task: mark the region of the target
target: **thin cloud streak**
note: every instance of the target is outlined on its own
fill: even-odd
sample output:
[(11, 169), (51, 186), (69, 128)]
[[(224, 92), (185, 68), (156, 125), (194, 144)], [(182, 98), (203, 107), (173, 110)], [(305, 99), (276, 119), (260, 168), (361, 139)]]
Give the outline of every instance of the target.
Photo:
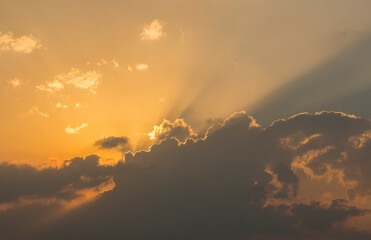
[(83, 128), (87, 127), (88, 125), (88, 123), (85, 123), (81, 124), (81, 125), (74, 128), (73, 127), (72, 128), (70, 124), (65, 128), (65, 132), (69, 134), (75, 134), (79, 133), (79, 131)]

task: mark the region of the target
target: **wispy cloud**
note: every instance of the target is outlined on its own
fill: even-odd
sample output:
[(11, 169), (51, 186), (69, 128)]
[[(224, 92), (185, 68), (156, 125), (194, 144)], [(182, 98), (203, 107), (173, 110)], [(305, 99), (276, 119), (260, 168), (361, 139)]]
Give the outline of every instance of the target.
[(88, 123), (84, 123), (79, 126), (74, 128), (72, 128), (70, 124), (65, 128), (65, 132), (70, 134), (74, 134), (79, 133), (79, 130), (88, 126)]
[(58, 80), (55, 80), (47, 82), (44, 84), (42, 84), (35, 87), (40, 90), (45, 91), (52, 93), (53, 93), (64, 88), (64, 84), (60, 81)]
[(107, 65), (108, 64), (107, 60), (103, 59), (100, 59), (97, 64), (98, 66)]
[(54, 80), (45, 83), (40, 85), (36, 86), (37, 89), (53, 93), (64, 88), (64, 84), (69, 84), (74, 86), (77, 88), (89, 90), (91, 93), (96, 94), (99, 83), (101, 82), (102, 74), (95, 71), (91, 71), (83, 72), (76, 68), (71, 68), (71, 70), (67, 73), (60, 74), (54, 77)]
[(55, 79), (66, 83), (66, 84), (70, 84), (78, 88), (83, 89), (89, 90), (90, 92), (94, 94), (97, 92), (97, 88), (101, 80), (102, 74), (98, 73), (95, 71), (81, 72), (79, 69), (75, 68), (71, 68), (71, 70), (67, 73), (61, 74), (56, 76)]
[(38, 106), (36, 105), (35, 105), (29, 110), (29, 114), (33, 115), (37, 115), (47, 118), (49, 117), (49, 114), (45, 112), (42, 112), (40, 111)]
[(10, 85), (15, 88), (16, 88), (22, 85), (23, 84), (21, 80), (17, 78), (12, 78), (14, 79), (11, 79), (8, 81), (9, 85)]
[(144, 27), (140, 35), (140, 39), (143, 40), (157, 40), (162, 38), (166, 35), (164, 31), (163, 32), (164, 23), (161, 21), (157, 19), (155, 19), (149, 24), (144, 26)]
[(0, 51), (11, 51), (23, 53), (30, 53), (34, 50), (41, 47), (41, 45), (40, 40), (31, 35), (27, 35), (19, 37), (18, 38), (14, 37), (12, 32), (2, 33), (0, 31)]

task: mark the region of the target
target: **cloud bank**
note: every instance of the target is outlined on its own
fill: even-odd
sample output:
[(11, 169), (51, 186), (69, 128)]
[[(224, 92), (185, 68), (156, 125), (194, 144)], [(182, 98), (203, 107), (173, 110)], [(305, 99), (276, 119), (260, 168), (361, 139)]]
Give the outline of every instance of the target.
[[(4, 210), (0, 214), (0, 221), (6, 226), (19, 220), (11, 230), (2, 231), (1, 235), (13, 239), (208, 239), (370, 239), (371, 233), (354, 227), (348, 222), (354, 219), (360, 220), (371, 213), (365, 207), (359, 207), (356, 199), (367, 199), (371, 194), (370, 181), (371, 157), (371, 122), (348, 114), (333, 112), (324, 112), (313, 114), (302, 113), (285, 120), (277, 120), (267, 128), (262, 127), (251, 117), (242, 112), (234, 114), (223, 122), (212, 125), (203, 139), (184, 139), (183, 143), (171, 134), (164, 135), (161, 141), (152, 146), (150, 150), (133, 153), (127, 152), (123, 161), (112, 167), (105, 167), (98, 164), (99, 156), (73, 159), (60, 169), (36, 170), (30, 167), (10, 165), (1, 165), (5, 170), (0, 175), (3, 179), (3, 193), (0, 201), (8, 205), (26, 198), (39, 199), (51, 198), (62, 199), (74, 199), (81, 190), (101, 185), (112, 177), (115, 187), (110, 191), (104, 191), (92, 201), (59, 216), (52, 221), (27, 228), (31, 216), (48, 216), (60, 207), (60, 201), (46, 203), (41, 201)], [(103, 147), (113, 147), (124, 144), (122, 138), (106, 138), (95, 143)], [(335, 186), (341, 187), (347, 193), (341, 198), (336, 196)], [(312, 191), (309, 186), (317, 183), (322, 186)], [(321, 191), (327, 187), (325, 196), (332, 196), (325, 201)], [(313, 198), (303, 198), (307, 193)], [(23, 231), (14, 231), (15, 227)]]

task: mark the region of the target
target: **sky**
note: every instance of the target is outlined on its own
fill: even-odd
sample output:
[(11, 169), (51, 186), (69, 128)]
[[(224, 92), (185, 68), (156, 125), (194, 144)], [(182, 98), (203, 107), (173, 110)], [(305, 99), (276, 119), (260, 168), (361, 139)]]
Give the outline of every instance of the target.
[(105, 0), (0, 0), (0, 192), (0, 238), (13, 240), (44, 239), (212, 239), (370, 239), (371, 210), (371, 158), (371, 18), (369, 12), (371, 2), (366, 0), (315, 0), (311, 1), (277, 0), (160, 0)]

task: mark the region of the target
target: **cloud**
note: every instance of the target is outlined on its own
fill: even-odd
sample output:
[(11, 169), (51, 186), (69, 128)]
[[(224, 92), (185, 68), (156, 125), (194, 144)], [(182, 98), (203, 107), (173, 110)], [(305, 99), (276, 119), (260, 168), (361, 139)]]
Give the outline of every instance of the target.
[(65, 132), (70, 134), (74, 134), (79, 133), (79, 131), (83, 128), (87, 127), (88, 125), (88, 123), (84, 123), (79, 126), (74, 128), (73, 129), (70, 125), (70, 124), (65, 128)]
[[(348, 221), (370, 214), (368, 210), (356, 206), (352, 197), (337, 198), (334, 186), (341, 186), (344, 191), (359, 196), (369, 196), (371, 178), (369, 177), (371, 140), (368, 136), (371, 129), (371, 121), (336, 112), (324, 112), (313, 114), (302, 113), (287, 119), (278, 120), (265, 129), (251, 117), (240, 111), (220, 123), (216, 123), (208, 129), (204, 139), (188, 139), (182, 134), (184, 142), (172, 137), (171, 131), (180, 126), (181, 132), (190, 128), (182, 119), (174, 122), (164, 121), (162, 128), (168, 130), (161, 141), (153, 145), (149, 150), (125, 154), (124, 161), (108, 168), (98, 165), (98, 155), (87, 162), (79, 158), (52, 173), (45, 171), (43, 180), (33, 181), (40, 177), (38, 173), (30, 174), (23, 172), (16, 174), (6, 168), (7, 177), (3, 182), (8, 187), (0, 198), (5, 204), (32, 196), (42, 199), (53, 197), (67, 199), (84, 188), (100, 185), (112, 176), (115, 186), (111, 191), (102, 192), (95, 200), (45, 224), (40, 224), (39, 231), (13, 231), (6, 229), (4, 235), (11, 239), (17, 234), (24, 234), (24, 239), (100, 239), (104, 238), (139, 239), (259, 239), (267, 240), (284, 239), (370, 239), (371, 233), (349, 227)], [(27, 226), (33, 220), (26, 217), (50, 213), (52, 205), (42, 201), (31, 206), (17, 207), (7, 210), (0, 217), (5, 224), (12, 221)], [(115, 147), (126, 140), (112, 137), (100, 140), (100, 146)], [(325, 202), (321, 198), (323, 190), (332, 191), (334, 197)], [(78, 190), (63, 196), (58, 196), (68, 186)], [(47, 189), (43, 191), (33, 189), (26, 184), (34, 184), (36, 189)], [(16, 172), (22, 167), (13, 166)], [(64, 178), (63, 184), (58, 183)]]
[(35, 105), (29, 110), (29, 114), (33, 115), (37, 115), (47, 118), (49, 117), (49, 114), (45, 112), (42, 112), (40, 111), (38, 106), (36, 105)]
[(53, 93), (60, 90), (64, 88), (64, 84), (60, 81), (56, 79), (55, 80), (47, 82), (44, 84), (42, 84), (35, 87), (40, 90), (45, 91), (52, 93)]
[[(149, 66), (146, 64), (138, 64), (135, 66), (137, 71), (142, 71), (147, 70)], [(131, 71), (130, 69), (129, 71)]]
[(27, 35), (16, 38), (14, 37), (12, 32), (2, 33), (0, 31), (0, 51), (11, 51), (23, 53), (30, 53), (34, 51), (36, 49), (40, 48), (41, 46), (40, 40), (31, 35), (25, 36)]
[(114, 68), (118, 68), (120, 66), (118, 62), (114, 59), (113, 58), (112, 63)]
[(95, 71), (81, 72), (79, 69), (75, 68), (71, 68), (71, 69), (68, 73), (62, 74), (56, 76), (55, 79), (59, 81), (64, 82), (67, 84), (71, 84), (77, 88), (89, 90), (91, 93), (96, 94), (98, 86), (101, 81), (102, 74), (98, 73)]
[(119, 137), (109, 136), (111, 137), (104, 138), (97, 141), (93, 144), (101, 149), (112, 149), (117, 148), (124, 152), (125, 151), (129, 149), (129, 139), (126, 137)]
[(107, 60), (103, 59), (100, 59), (98, 63), (97, 64), (98, 66), (107, 65), (108, 64)]
[(148, 137), (149, 136), (151, 140), (161, 140), (168, 139), (173, 137), (177, 139), (181, 142), (183, 142), (188, 138), (195, 138), (198, 136), (197, 135), (190, 126), (185, 123), (183, 119), (177, 119), (173, 122), (171, 122), (167, 120), (165, 120), (159, 125), (154, 127), (152, 132), (148, 133)]
[(102, 166), (98, 165), (99, 157), (95, 155), (91, 155), (84, 158), (78, 157), (64, 162), (61, 168), (47, 168), (40, 170), (27, 165), (16, 165), (4, 163), (0, 164), (0, 175), (2, 180), (0, 184), (0, 188), (2, 193), (0, 197), (0, 204), (8, 203), (20, 200), (21, 199), (34, 199), (57, 198), (60, 200), (67, 200), (76, 197), (76, 191), (87, 188), (94, 187), (106, 181), (111, 177), (109, 167)]
[(162, 38), (166, 36), (166, 34), (163, 30), (164, 24), (163, 22), (157, 19), (155, 19), (149, 24), (144, 26), (144, 27), (140, 35), (140, 39), (143, 40), (157, 40)]
[(9, 85), (10, 85), (15, 88), (16, 88), (22, 85), (23, 83), (20, 79), (16, 78), (12, 78), (14, 79), (11, 79), (8, 81)]
[(92, 94), (96, 94), (100, 81), (101, 83), (102, 74), (98, 73), (94, 71), (81, 72), (78, 68), (71, 68), (71, 70), (67, 73), (60, 74), (54, 77), (54, 80), (45, 83), (40, 85), (36, 86), (37, 89), (53, 93), (60, 90), (64, 88), (64, 84), (68, 84), (73, 86), (77, 88), (89, 90)]
[(59, 101), (56, 105), (57, 108), (66, 108), (64, 109), (68, 108), (68, 106), (60, 103)]

